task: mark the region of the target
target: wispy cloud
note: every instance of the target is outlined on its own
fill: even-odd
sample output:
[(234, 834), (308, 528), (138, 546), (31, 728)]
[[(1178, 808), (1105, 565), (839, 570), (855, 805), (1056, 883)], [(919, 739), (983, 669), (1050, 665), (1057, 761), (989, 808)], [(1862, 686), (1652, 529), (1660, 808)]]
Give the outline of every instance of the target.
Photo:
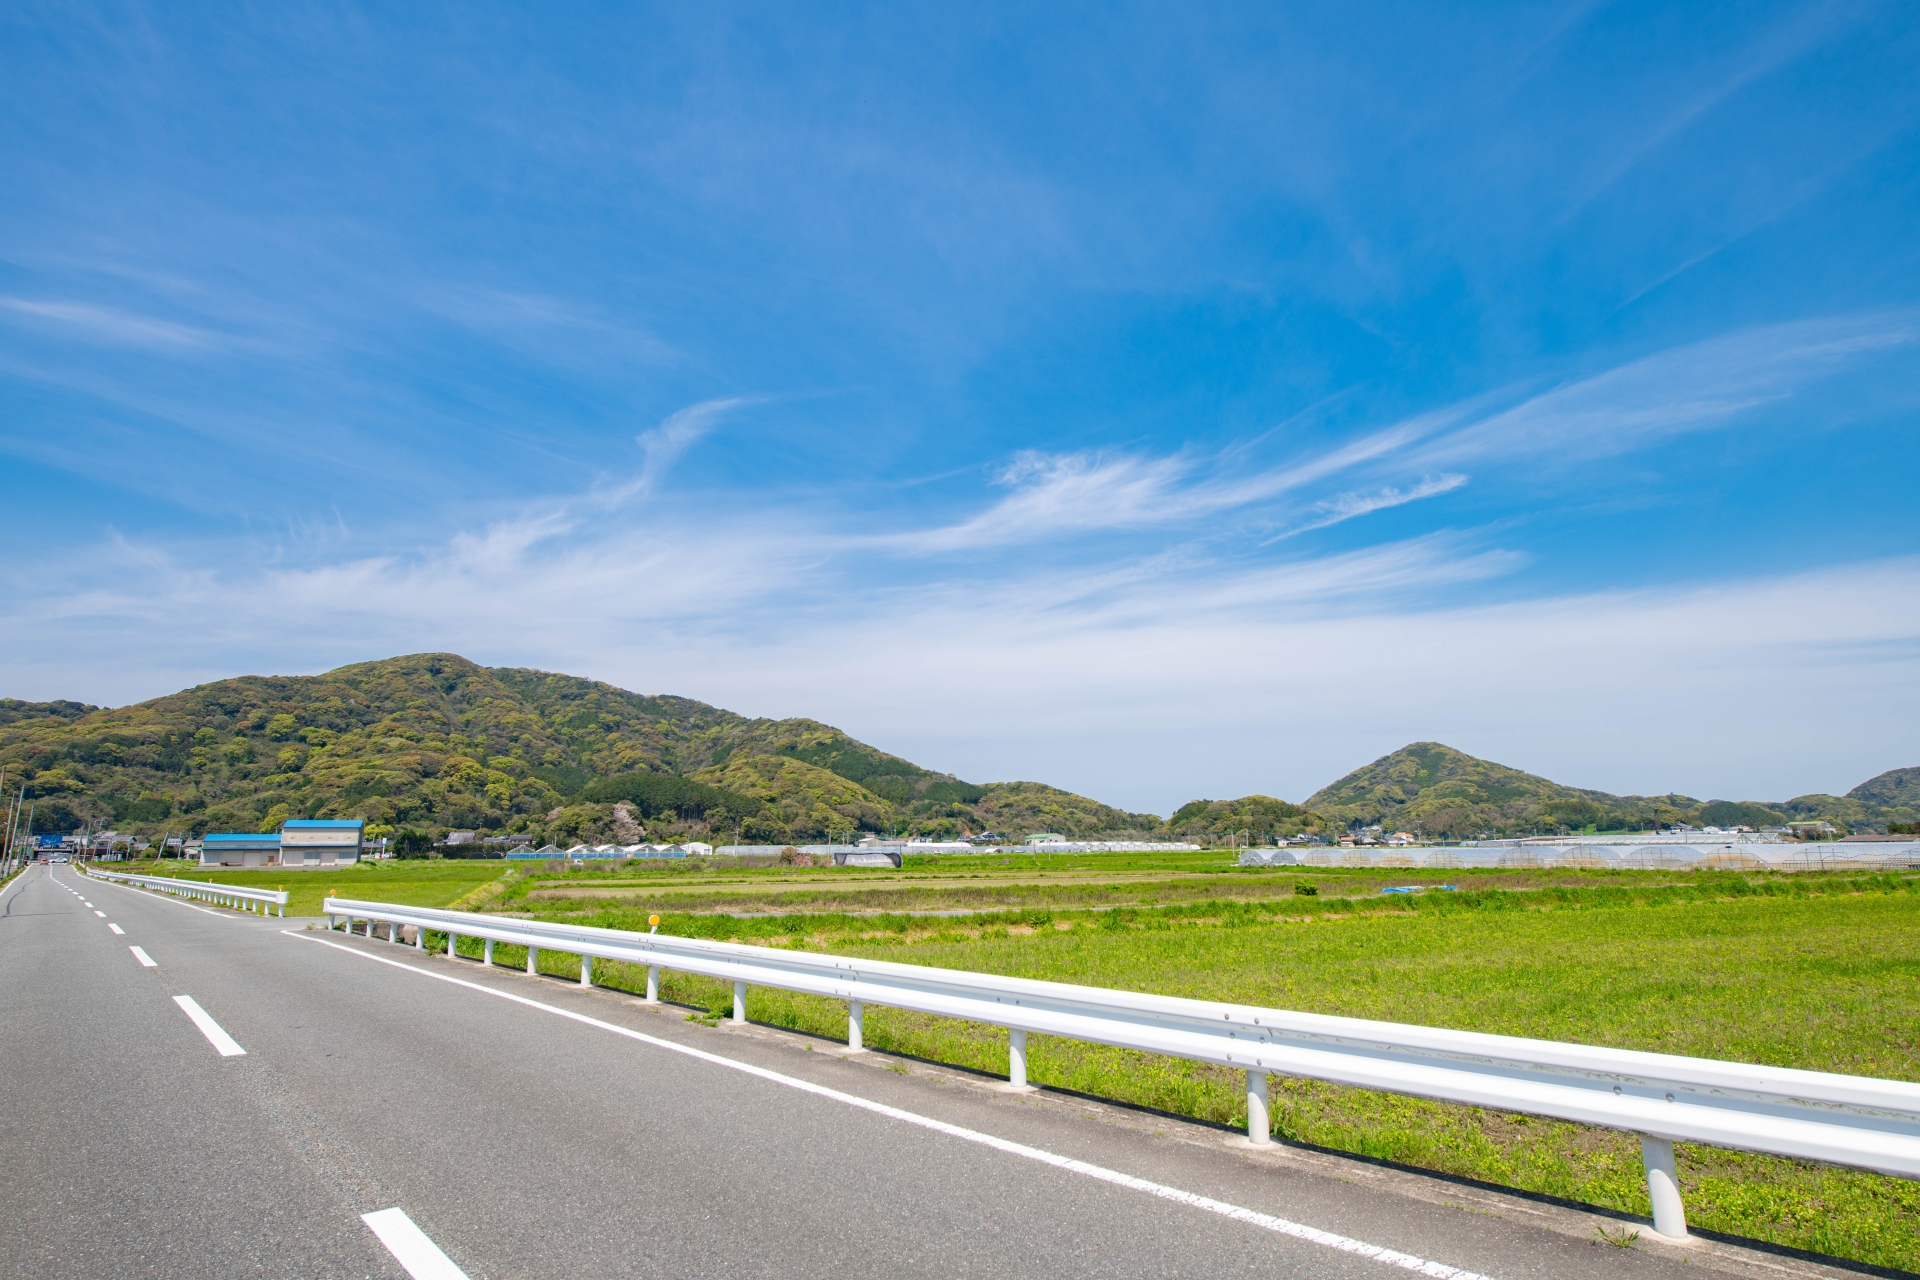
[(645, 458), (641, 473), (631, 484), (620, 491), (623, 496), (643, 496), (650, 493), (684, 452), (713, 429), (726, 414), (751, 402), (743, 396), (707, 400), (677, 411), (662, 422), (660, 426), (642, 433), (636, 438)]
[(685, 354), (660, 337), (588, 303), (564, 297), (505, 289), (472, 287), (435, 281), (421, 286), (404, 296), (422, 309), (552, 364), (595, 366), (609, 360), (625, 364), (665, 365), (680, 359)]
[(1328, 527), (1350, 519), (1450, 492), (1467, 484), (1470, 478), (1460, 474), (1448, 474), (1424, 479), (1406, 489), (1388, 487), (1371, 491), (1346, 493), (1314, 505), (1305, 522), (1276, 535), (1275, 541)]
[(1182, 516), (1174, 501), (1181, 479), (1193, 469), (1193, 460), (1177, 456), (1155, 459), (1120, 453), (1084, 452), (1060, 455), (1028, 451), (1020, 454), (994, 478), (1015, 491), (984, 512), (947, 527), (907, 533), (883, 541), (907, 550), (931, 552), (1020, 544), (1069, 533), (1164, 524)]
[(204, 329), (149, 317), (95, 304), (0, 297), (0, 307), (17, 315), (52, 322), (57, 331), (91, 341), (175, 351), (206, 346), (216, 341), (216, 335)]
[(1626, 452), (1674, 434), (1725, 427), (1753, 409), (1781, 402), (1852, 361), (1913, 343), (1920, 337), (1920, 320), (1911, 312), (1812, 321), (1752, 329), (1654, 355), (1540, 395), (1429, 442), (1405, 456), (1406, 465), (1428, 469), (1485, 457), (1510, 460), (1547, 456), (1564, 462)]
[[(995, 478), (1012, 492), (978, 513), (945, 526), (893, 535), (877, 542), (909, 553), (934, 553), (1036, 544), (1116, 531), (1174, 527), (1245, 509), (1292, 537), (1381, 510), (1455, 491), (1468, 479), (1448, 468), (1471, 462), (1483, 465), (1564, 463), (1646, 447), (1668, 436), (1728, 426), (1754, 410), (1782, 402), (1850, 363), (1920, 339), (1920, 317), (1903, 311), (1758, 328), (1656, 354), (1518, 401), (1513, 391), (1474, 397), (1385, 427), (1323, 452), (1277, 465), (1252, 466), (1242, 445), (1207, 456), (1191, 450), (1157, 457), (1116, 451), (1018, 454)], [(1299, 503), (1294, 495), (1351, 472), (1374, 475), (1384, 484)]]

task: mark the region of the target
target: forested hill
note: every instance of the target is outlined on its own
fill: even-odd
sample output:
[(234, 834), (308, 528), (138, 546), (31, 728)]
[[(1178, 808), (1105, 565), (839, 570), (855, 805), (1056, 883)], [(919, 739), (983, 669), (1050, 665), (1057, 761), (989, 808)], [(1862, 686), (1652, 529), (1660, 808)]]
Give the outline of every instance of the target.
[(1920, 817), (1920, 768), (1892, 770), (1858, 786), (1845, 797), (1806, 794), (1787, 801), (1705, 801), (1684, 795), (1624, 796), (1571, 787), (1430, 741), (1406, 746), (1350, 774), (1309, 797), (1305, 806), (1340, 826), (1378, 824), (1391, 829), (1409, 829), (1440, 838), (1561, 830), (1643, 830), (1667, 824), (1773, 826), (1800, 819), (1829, 819), (1852, 826), (1883, 827), (1889, 821), (1911, 822)]
[(687, 698), (639, 695), (584, 678), (513, 668), (484, 668), (454, 654), (423, 654), (357, 664), (313, 677), (238, 677), (122, 708), (0, 699), (0, 763), (10, 784), (29, 782), (38, 830), (109, 826), (140, 832), (273, 829), (288, 817), (366, 816), (374, 824), (529, 831), (558, 841), (740, 835), (752, 842), (818, 838), (833, 830), (918, 830), (925, 834), (1052, 829), (1092, 835), (1156, 830), (1157, 816), (1131, 814), (1035, 782), (976, 786), (887, 754), (816, 721), (752, 719)]
[(812, 719), (752, 719), (687, 698), (633, 694), (598, 681), (518, 668), (484, 668), (454, 654), (422, 654), (358, 664), (313, 677), (238, 677), (122, 708), (0, 699), (0, 762), (9, 792), (26, 782), (40, 832), (107, 827), (144, 834), (275, 829), (289, 817), (364, 817), (376, 826), (517, 831), (561, 843), (707, 838), (781, 844), (856, 830), (939, 836), (992, 832), (1016, 838), (1041, 829), (1090, 839), (1134, 836), (1219, 841), (1380, 825), (1441, 838), (1545, 831), (1642, 829), (1673, 823), (1764, 826), (1812, 816), (1868, 829), (1920, 820), (1920, 767), (1886, 772), (1842, 796), (1806, 795), (1779, 802), (1702, 801), (1686, 796), (1622, 796), (1570, 787), (1431, 742), (1411, 744), (1327, 786), (1301, 806), (1264, 795), (1186, 804), (1169, 819), (1121, 810), (1038, 782), (971, 784), (879, 750)]

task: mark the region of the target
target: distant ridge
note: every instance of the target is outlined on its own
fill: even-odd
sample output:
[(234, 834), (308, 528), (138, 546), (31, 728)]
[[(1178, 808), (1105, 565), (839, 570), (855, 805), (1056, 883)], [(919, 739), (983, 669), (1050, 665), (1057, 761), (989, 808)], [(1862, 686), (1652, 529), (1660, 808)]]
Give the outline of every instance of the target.
[(484, 668), (458, 655), (432, 652), (355, 664), (312, 677), (237, 676), (126, 707), (0, 699), (0, 761), (10, 790), (22, 780), (30, 786), (38, 831), (112, 827), (148, 835), (271, 828), (290, 817), (364, 816), (377, 826), (522, 832), (563, 844), (690, 838), (781, 844), (859, 830), (943, 836), (989, 832), (1017, 840), (1030, 832), (1221, 841), (1379, 825), (1440, 838), (1582, 829), (1640, 829), (1674, 823), (1761, 826), (1814, 817), (1868, 830), (1920, 819), (1920, 766), (1889, 770), (1840, 797), (1814, 794), (1779, 802), (1624, 796), (1571, 787), (1434, 742), (1412, 743), (1341, 778), (1298, 805), (1266, 795), (1190, 802), (1165, 821), (1033, 781), (975, 784), (925, 768), (812, 719), (755, 719), (680, 696), (636, 694), (596, 680), (522, 668)]
[(1920, 768), (1892, 770), (1856, 787), (1846, 798), (1807, 796), (1780, 802), (1701, 800), (1682, 795), (1624, 796), (1567, 786), (1527, 772), (1479, 758), (1437, 742), (1412, 743), (1349, 774), (1310, 796), (1305, 805), (1338, 826), (1371, 825), (1412, 830), (1433, 838), (1471, 838), (1479, 835), (1564, 830), (1644, 830), (1673, 824), (1763, 827), (1803, 819), (1827, 819), (1848, 824), (1882, 824), (1889, 820), (1914, 821), (1920, 814)]

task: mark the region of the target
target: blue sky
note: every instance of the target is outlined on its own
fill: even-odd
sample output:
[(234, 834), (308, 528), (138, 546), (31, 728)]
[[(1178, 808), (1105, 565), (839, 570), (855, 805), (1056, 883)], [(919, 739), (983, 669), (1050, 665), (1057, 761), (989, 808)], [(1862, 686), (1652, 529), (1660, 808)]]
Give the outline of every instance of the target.
[(808, 715), (970, 780), (1038, 778), (1138, 810), (1257, 791), (1295, 799), (1408, 740), (1435, 739), (1585, 787), (1740, 798), (1841, 790), (1920, 756), (1920, 16), (1903, 4), (917, 7), (172, 7), (16, 5), (0, 18), (0, 457), (9, 509), (0, 675), (5, 694), (123, 703), (239, 672), (299, 673), (427, 648), (570, 672), (764, 715)]

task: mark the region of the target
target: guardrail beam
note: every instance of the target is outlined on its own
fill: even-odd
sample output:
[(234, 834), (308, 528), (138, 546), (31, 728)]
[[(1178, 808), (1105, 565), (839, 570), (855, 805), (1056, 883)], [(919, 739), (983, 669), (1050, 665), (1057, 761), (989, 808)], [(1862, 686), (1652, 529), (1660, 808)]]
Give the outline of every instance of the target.
[(527, 947), (527, 973), (536, 974), (540, 948), (580, 955), (586, 983), (595, 957), (646, 967), (648, 1001), (658, 1001), (661, 968), (675, 969), (732, 984), (734, 1024), (746, 1023), (745, 990), (752, 984), (848, 1002), (848, 1050), (864, 1050), (864, 1009), (868, 1003), (1005, 1028), (1009, 1031), (1009, 1089), (1029, 1089), (1028, 1031), (1245, 1071), (1248, 1141), (1256, 1147), (1271, 1143), (1270, 1073), (1557, 1119), (1640, 1135), (1656, 1237), (1679, 1242), (1689, 1238), (1671, 1143), (1682, 1141), (1866, 1169), (1897, 1177), (1920, 1178), (1920, 1084), (1246, 1006), (800, 951), (444, 910), (328, 898), (323, 909), (415, 928), (418, 947), (427, 928), (458, 934)]

